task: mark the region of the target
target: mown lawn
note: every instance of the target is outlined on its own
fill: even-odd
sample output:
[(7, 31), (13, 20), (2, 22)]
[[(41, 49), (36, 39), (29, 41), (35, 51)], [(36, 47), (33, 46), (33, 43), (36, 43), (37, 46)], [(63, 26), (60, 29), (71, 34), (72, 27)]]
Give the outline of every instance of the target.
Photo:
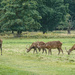
[[(3, 39), (3, 54), (4, 55), (0, 56), (0, 75), (75, 75), (75, 51), (71, 52), (70, 56), (69, 54), (68, 56), (67, 53), (65, 49), (65, 46), (68, 50), (69, 49), (73, 46), (74, 43), (75, 45), (75, 38), (59, 38), (43, 39), (26, 39), (22, 38), (24, 39), (20, 38), (22, 39), (18, 38), (14, 38), (16, 39)], [(52, 51), (52, 55), (45, 54), (47, 53), (42, 54), (42, 50), (40, 53), (39, 51), (37, 55), (36, 53), (34, 54), (33, 55), (33, 50), (32, 50), (28, 53), (26, 53), (26, 47), (28, 48), (32, 43), (33, 42), (38, 41), (42, 41), (46, 42), (51, 41), (55, 41), (55, 40), (57, 41), (58, 40), (62, 42), (63, 43), (62, 48), (64, 52), (64, 54), (61, 53), (60, 55), (56, 55), (58, 54), (58, 50), (57, 49), (53, 49)]]

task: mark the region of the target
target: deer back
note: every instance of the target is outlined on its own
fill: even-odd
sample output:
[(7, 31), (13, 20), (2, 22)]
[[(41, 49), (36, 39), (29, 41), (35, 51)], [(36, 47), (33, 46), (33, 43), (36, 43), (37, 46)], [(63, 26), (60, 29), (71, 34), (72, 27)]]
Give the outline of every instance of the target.
[(40, 48), (45, 48), (46, 46), (46, 45), (43, 41), (39, 41), (41, 42), (38, 42), (37, 47)]
[(46, 44), (46, 48), (61, 48), (62, 44), (60, 41), (50, 41), (52, 42), (47, 42)]

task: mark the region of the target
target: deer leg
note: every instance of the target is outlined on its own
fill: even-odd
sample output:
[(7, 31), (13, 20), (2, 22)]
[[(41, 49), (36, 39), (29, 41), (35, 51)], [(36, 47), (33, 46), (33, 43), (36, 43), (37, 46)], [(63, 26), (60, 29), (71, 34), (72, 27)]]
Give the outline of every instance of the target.
[(50, 48), (50, 53), (52, 56), (52, 52)]
[(37, 51), (36, 49), (36, 53), (39, 53)]
[(41, 49), (39, 48), (38, 47), (39, 51), (39, 53)]
[(50, 52), (48, 49), (48, 56)]
[(48, 54), (49, 56), (50, 51), (48, 48)]
[(35, 49), (36, 53), (38, 53), (36, 47)]
[(63, 50), (61, 49), (62, 54), (63, 54)]
[(44, 53), (44, 49), (41, 50), (43, 50), (42, 53), (43, 54)]
[(1, 56), (2, 54), (2, 47), (1, 49)]
[(60, 49), (58, 47), (58, 52), (59, 50), (58, 55), (60, 54)]
[(42, 53), (44, 53), (45, 50), (46, 53), (47, 55), (47, 53), (46, 49), (45, 49), (44, 48)]
[(33, 52), (34, 54), (35, 52), (35, 48)]
[(49, 49), (48, 51), (48, 55), (50, 53), (52, 55), (51, 49)]
[(46, 54), (47, 54), (47, 50), (45, 49), (44, 49)]
[(35, 47), (33, 53), (35, 53), (35, 50), (37, 54), (37, 51)]

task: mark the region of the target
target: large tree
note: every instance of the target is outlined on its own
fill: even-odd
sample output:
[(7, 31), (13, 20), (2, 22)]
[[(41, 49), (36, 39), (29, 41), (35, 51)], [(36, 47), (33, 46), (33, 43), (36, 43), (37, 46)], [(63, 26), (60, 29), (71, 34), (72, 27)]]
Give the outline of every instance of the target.
[(69, 9), (68, 13), (65, 17), (65, 21), (63, 23), (63, 21), (59, 23), (62, 24), (57, 27), (61, 29), (61, 28), (63, 29), (67, 29), (69, 35), (71, 32), (70, 33), (71, 29), (75, 29), (75, 0), (64, 0), (64, 4), (66, 5), (67, 4), (68, 5), (68, 9)]
[(66, 29), (68, 32), (68, 34), (72, 33), (70, 31), (73, 26), (71, 18), (71, 15), (69, 14), (68, 13), (65, 17), (65, 21), (61, 21), (58, 26), (57, 29), (62, 29), (62, 30)]
[(73, 21), (74, 19), (75, 21), (75, 0), (64, 0), (65, 5), (66, 3), (69, 4), (69, 13), (71, 16)]
[(17, 31), (18, 34), (21, 34), (23, 32), (21, 31), (32, 30), (36, 30), (40, 29), (41, 26), (39, 22), (39, 19), (41, 19), (41, 15), (40, 17), (38, 10), (37, 12), (37, 2), (34, 0), (17, 0), (19, 1), (15, 0), (2, 0), (1, 4), (2, 8), (1, 7), (2, 11), (4, 11), (2, 15), (1, 14), (0, 22), (1, 28), (4, 32), (6, 30)]
[(64, 5), (64, 0), (40, 0), (40, 2), (38, 1), (39, 6), (37, 7), (39, 7), (38, 10), (39, 11), (41, 16), (42, 16), (42, 18), (40, 22), (42, 26), (41, 28), (41, 32), (42, 30), (44, 34), (47, 30), (50, 30), (51, 31), (59, 25), (60, 21), (64, 20), (64, 16), (66, 15), (68, 7), (67, 5)]

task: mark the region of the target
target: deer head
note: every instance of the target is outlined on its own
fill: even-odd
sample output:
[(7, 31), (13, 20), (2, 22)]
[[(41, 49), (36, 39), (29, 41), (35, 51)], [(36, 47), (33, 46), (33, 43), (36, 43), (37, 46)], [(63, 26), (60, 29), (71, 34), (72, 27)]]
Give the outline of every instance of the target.
[(28, 54), (29, 51), (29, 50), (30, 49), (26, 48)]
[[(30, 50), (30, 48), (28, 44), (26, 47), (26, 52), (28, 53)], [(28, 45), (29, 49), (27, 47)]]

